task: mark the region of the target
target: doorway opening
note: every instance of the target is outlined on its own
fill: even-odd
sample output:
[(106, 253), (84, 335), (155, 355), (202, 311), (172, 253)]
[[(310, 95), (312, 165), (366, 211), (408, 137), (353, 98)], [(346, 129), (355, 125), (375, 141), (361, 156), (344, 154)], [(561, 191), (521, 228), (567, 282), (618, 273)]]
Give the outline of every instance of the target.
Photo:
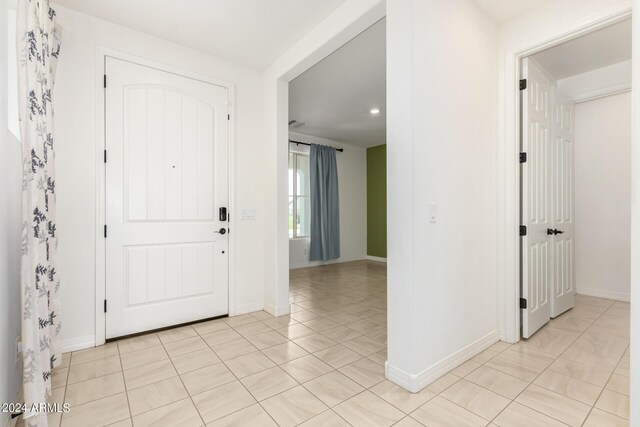
[[(385, 52), (386, 22), (383, 18), (289, 83), (288, 185), (289, 191), (288, 227), (289, 239), (289, 268), (293, 269), (369, 259), (382, 262), (386, 261), (386, 57)], [(324, 168), (311, 158), (312, 146), (326, 146), (335, 162), (335, 170)], [(313, 236), (313, 223), (324, 228), (330, 228), (329, 233)], [(313, 243), (335, 245), (329, 253), (321, 253), (324, 248), (315, 248)], [(325, 188), (321, 185), (328, 179), (337, 180), (337, 185)], [(335, 208), (336, 212), (326, 211)]]
[[(630, 280), (631, 140), (631, 20), (627, 18), (521, 59), (520, 100), (520, 329), (522, 338), (531, 338), (552, 319), (550, 325), (572, 323), (576, 331), (585, 332), (592, 324), (613, 325), (623, 333), (620, 340), (628, 339), (629, 321)], [(622, 358), (626, 348), (622, 343), (614, 356)]]
[(305, 349), (306, 341), (323, 344), (318, 350), (323, 357), (333, 352), (349, 354), (355, 362), (363, 357), (373, 357), (376, 369), (383, 375), (386, 358), (386, 212), (386, 21), (384, 17), (293, 80), (288, 83), (288, 189), (289, 285), (292, 320), (301, 324), (292, 334), (307, 333), (317, 340), (301, 340), (300, 345)]

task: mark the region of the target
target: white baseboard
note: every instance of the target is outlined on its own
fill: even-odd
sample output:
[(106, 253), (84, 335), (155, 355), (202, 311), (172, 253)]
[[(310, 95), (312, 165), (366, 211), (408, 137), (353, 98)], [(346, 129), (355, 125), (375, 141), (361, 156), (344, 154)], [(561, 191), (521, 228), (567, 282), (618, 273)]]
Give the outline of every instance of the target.
[(264, 304), (261, 302), (255, 302), (257, 303), (246, 304), (240, 305), (235, 307), (235, 309), (234, 316), (263, 310)]
[(582, 287), (576, 287), (576, 291), (578, 294), (608, 299), (616, 300), (626, 302), (630, 302), (630, 294), (626, 293), (619, 292), (596, 288)]
[(265, 303), (264, 306), (263, 310), (267, 312), (272, 315), (277, 317), (290, 314), (290, 304), (288, 304), (281, 306), (277, 307), (269, 303)]
[(380, 257), (367, 255), (366, 258), (367, 260), (374, 261), (378, 262), (387, 263), (387, 258)]
[(68, 352), (80, 350), (95, 347), (96, 340), (94, 335), (88, 335), (90, 336), (85, 336), (67, 339), (61, 341), (61, 352), (65, 353)]
[(352, 262), (357, 261), (361, 261), (368, 258), (365, 256), (359, 256), (355, 257), (351, 257), (339, 258), (334, 260), (326, 261), (307, 261), (300, 263), (289, 264), (289, 268), (290, 270), (321, 266), (328, 265), (344, 263)]
[(417, 374), (411, 374), (385, 363), (386, 378), (413, 393), (418, 392), (448, 372), (469, 360), (495, 343), (499, 341), (499, 331), (496, 330), (429, 367)]

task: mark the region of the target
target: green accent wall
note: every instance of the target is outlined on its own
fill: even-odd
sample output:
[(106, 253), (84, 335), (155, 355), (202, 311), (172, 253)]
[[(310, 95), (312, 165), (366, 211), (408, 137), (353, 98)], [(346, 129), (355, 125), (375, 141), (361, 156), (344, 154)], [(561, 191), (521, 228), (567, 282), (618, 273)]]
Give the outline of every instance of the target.
[(387, 236), (386, 232), (387, 228), (386, 201), (386, 145), (382, 145), (373, 147), (367, 149), (367, 255), (385, 258), (387, 257)]

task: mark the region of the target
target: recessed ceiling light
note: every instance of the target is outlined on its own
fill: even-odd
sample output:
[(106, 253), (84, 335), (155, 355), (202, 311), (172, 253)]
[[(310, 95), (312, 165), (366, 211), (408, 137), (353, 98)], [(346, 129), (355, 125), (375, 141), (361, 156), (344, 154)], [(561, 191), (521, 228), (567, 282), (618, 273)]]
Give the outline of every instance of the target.
[(370, 113), (373, 115), (376, 115), (380, 113), (380, 109), (376, 107), (370, 109)]

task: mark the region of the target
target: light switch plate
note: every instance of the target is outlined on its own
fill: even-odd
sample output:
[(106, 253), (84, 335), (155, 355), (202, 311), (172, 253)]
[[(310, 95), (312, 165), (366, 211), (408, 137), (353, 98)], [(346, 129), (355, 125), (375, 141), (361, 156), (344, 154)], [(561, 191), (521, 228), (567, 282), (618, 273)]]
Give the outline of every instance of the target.
[(429, 213), (428, 211), (429, 218), (429, 222), (433, 223), (437, 222), (437, 205), (435, 204), (430, 204), (429, 207)]
[(241, 212), (241, 220), (255, 220), (256, 218), (256, 209), (242, 209)]

